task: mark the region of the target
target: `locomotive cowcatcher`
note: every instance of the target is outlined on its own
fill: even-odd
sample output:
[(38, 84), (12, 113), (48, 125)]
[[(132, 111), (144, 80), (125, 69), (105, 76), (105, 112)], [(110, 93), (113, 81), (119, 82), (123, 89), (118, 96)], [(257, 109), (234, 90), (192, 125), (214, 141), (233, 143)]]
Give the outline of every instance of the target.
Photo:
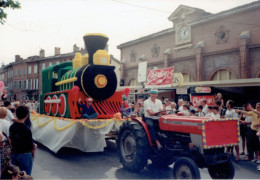
[(214, 119), (206, 117), (199, 117), (172, 115), (164, 115), (159, 118), (157, 129), (158, 138), (163, 147), (161, 150), (158, 150), (151, 138), (148, 128), (144, 121), (142, 119), (134, 118), (130, 121), (127, 121), (122, 124), (120, 128), (117, 139), (117, 150), (120, 161), (125, 169), (135, 172), (142, 170), (147, 164), (149, 158), (153, 164), (159, 167), (166, 167), (174, 162), (173, 173), (174, 178), (181, 179), (200, 179), (200, 173), (198, 168), (208, 168), (209, 175), (214, 179), (232, 179), (234, 176), (234, 168), (229, 155), (224, 152), (224, 147), (239, 144), (239, 124), (237, 119)]

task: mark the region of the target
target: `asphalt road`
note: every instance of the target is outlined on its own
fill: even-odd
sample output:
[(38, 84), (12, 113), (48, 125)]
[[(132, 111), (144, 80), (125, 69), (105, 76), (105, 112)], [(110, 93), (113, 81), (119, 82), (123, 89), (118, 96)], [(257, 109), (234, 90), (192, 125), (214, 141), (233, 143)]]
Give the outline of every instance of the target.
[[(94, 153), (88, 153), (82, 152), (78, 150), (70, 148), (63, 148), (56, 154), (52, 152), (44, 146), (39, 144), (38, 147), (33, 167), (32, 175), (34, 179), (173, 179), (172, 172), (173, 165), (172, 165), (165, 169), (158, 169), (149, 162), (147, 167), (139, 173), (133, 173), (123, 169), (118, 159), (116, 152), (116, 144), (114, 140), (109, 140), (106, 147), (104, 152)], [(256, 172), (256, 166), (254, 163), (242, 161), (234, 162), (235, 170), (235, 179), (260, 179), (260, 172)], [(206, 169), (200, 169), (201, 178), (206, 179), (211, 179)]]

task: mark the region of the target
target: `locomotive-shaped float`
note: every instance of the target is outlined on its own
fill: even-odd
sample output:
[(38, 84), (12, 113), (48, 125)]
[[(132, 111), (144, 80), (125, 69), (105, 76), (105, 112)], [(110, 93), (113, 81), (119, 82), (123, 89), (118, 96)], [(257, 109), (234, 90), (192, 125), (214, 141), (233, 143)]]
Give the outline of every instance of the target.
[(120, 112), (120, 109), (122, 101), (122, 92), (116, 92), (117, 84), (117, 79), (114, 71), (115, 67), (110, 65), (110, 56), (105, 49), (108, 39), (107, 35), (102, 34), (93, 33), (87, 34), (83, 37), (88, 54), (82, 55), (80, 53), (76, 53), (75, 57), (72, 62), (65, 62), (47, 68), (42, 71), (42, 93), (40, 97), (40, 113), (45, 115), (76, 119), (82, 116), (77, 104), (79, 99), (85, 100), (88, 96), (94, 99), (93, 106), (94, 110), (98, 113), (98, 118), (109, 118), (113, 117), (115, 113)]
[[(72, 62), (65, 62), (51, 66), (42, 70), (42, 93), (40, 96), (40, 113), (31, 113), (32, 127), (32, 131), (34, 139), (47, 147), (54, 152), (58, 152), (63, 147), (72, 147), (87, 152), (102, 152), (106, 146), (106, 140), (107, 135), (117, 131), (124, 120), (121, 118), (120, 109), (122, 102), (122, 96), (127, 91), (116, 91), (117, 85), (117, 80), (115, 72), (115, 67), (110, 64), (110, 57), (108, 53), (105, 49), (108, 38), (106, 35), (97, 33), (86, 34), (83, 38), (88, 54), (84, 54), (76, 53)], [(85, 99), (90, 97), (94, 100), (92, 105), (94, 109), (98, 114), (97, 119), (81, 119), (81, 110), (79, 104), (84, 103)]]

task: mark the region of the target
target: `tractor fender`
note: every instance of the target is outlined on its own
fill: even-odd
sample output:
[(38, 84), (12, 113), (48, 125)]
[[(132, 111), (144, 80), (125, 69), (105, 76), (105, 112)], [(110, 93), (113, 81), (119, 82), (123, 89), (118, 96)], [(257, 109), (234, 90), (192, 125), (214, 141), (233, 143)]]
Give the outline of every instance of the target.
[(144, 129), (147, 135), (148, 140), (150, 147), (153, 147), (154, 145), (152, 141), (152, 139), (150, 133), (150, 132), (146, 123), (141, 119), (133, 118), (132, 121), (134, 121), (140, 124), (141, 124), (141, 125)]

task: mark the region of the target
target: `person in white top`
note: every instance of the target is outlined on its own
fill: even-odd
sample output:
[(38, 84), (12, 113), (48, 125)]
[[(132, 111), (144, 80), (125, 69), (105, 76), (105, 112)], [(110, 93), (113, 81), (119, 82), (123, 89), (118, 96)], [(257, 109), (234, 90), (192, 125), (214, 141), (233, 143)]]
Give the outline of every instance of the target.
[(213, 117), (214, 115), (212, 111), (212, 106), (208, 106), (207, 111), (208, 113), (204, 116), (207, 117)]
[(176, 107), (176, 103), (174, 102), (172, 102), (168, 100), (167, 102), (166, 100), (166, 113), (169, 114), (174, 114), (176, 110), (175, 107)]
[(202, 111), (205, 115), (208, 114), (208, 107), (206, 103), (206, 99), (202, 99), (200, 100), (200, 104), (203, 108)]
[(149, 129), (149, 131), (151, 135), (152, 140), (155, 141), (156, 144), (158, 149), (159, 149), (163, 148), (158, 139), (157, 134), (155, 127), (155, 123), (158, 123), (158, 115), (161, 114), (166, 114), (165, 110), (164, 112), (162, 102), (158, 99), (157, 98), (158, 94), (158, 90), (154, 89), (153, 88), (150, 92), (150, 98), (144, 101), (144, 114), (145, 118), (144, 119)]
[(212, 109), (212, 116), (211, 117), (215, 119), (220, 119), (220, 115), (218, 111), (219, 108), (217, 106), (213, 106)]
[[(238, 114), (236, 112), (233, 108), (234, 108), (235, 104), (233, 100), (228, 100), (226, 104), (226, 108), (227, 108), (225, 115), (225, 118), (234, 118), (232, 119), (238, 118)], [(236, 161), (240, 160), (239, 159), (239, 146), (237, 145), (235, 146), (236, 152)], [(233, 154), (233, 146), (231, 147), (227, 147), (227, 151)]]
[(178, 109), (180, 112), (183, 111), (183, 106), (184, 102), (183, 99), (179, 99), (178, 102)]
[(179, 112), (185, 113), (182, 115), (186, 116), (189, 116), (190, 114), (189, 110), (188, 107), (189, 109), (188, 105), (184, 104), (183, 106), (183, 110)]
[(169, 114), (175, 114), (176, 110), (176, 103), (175, 102), (171, 102), (170, 108), (171, 108), (169, 113), (167, 112)]
[(9, 109), (11, 105), (10, 101), (5, 101), (4, 104), (5, 108), (6, 106), (7, 111), (7, 115), (5, 119), (11, 123), (12, 124), (15, 119), (16, 119), (13, 114)]
[(203, 108), (200, 104), (197, 109), (198, 111), (197, 116), (200, 117), (205, 117), (204, 111), (203, 113), (202, 110)]
[(4, 136), (3, 135), (3, 140), (7, 140), (7, 138), (8, 136), (9, 138), (9, 132), (10, 122), (6, 120), (5, 119), (7, 115), (7, 109), (4, 107), (0, 107), (0, 123), (1, 127), (0, 132), (1, 130), (2, 134), (5, 134), (7, 137), (6, 137)]

